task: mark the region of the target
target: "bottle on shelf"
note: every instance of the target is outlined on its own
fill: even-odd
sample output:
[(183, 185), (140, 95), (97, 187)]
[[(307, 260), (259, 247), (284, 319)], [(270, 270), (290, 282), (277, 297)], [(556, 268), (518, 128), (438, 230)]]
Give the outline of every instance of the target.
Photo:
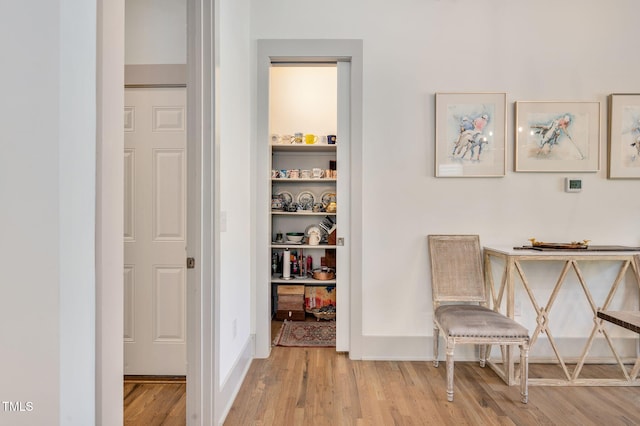
[(294, 275), (294, 276), (299, 274), (298, 268), (297, 253), (296, 251), (292, 251), (291, 258), (291, 265), (292, 267), (291, 274)]
[(289, 249), (285, 249), (283, 255), (283, 277), (284, 279), (288, 279), (290, 278), (290, 274), (291, 258)]

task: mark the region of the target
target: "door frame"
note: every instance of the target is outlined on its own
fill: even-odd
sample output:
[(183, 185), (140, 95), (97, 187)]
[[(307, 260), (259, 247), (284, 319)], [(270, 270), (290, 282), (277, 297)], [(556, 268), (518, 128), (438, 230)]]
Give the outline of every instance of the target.
[[(188, 198), (192, 208), (188, 218), (187, 238), (190, 244), (187, 248), (187, 256), (196, 258), (196, 267), (187, 271), (187, 421), (189, 425), (207, 425), (215, 423), (219, 415), (214, 408), (214, 397), (216, 386), (215, 356), (218, 352), (215, 329), (212, 319), (216, 307), (214, 273), (216, 269), (215, 242), (217, 215), (214, 208), (216, 188), (212, 185), (216, 158), (214, 149), (214, 88), (217, 83), (214, 74), (214, 54), (218, 41), (214, 37), (214, 0), (187, 0), (187, 73), (188, 143), (194, 147), (188, 155)], [(124, 147), (123, 118), (124, 94), (124, 0), (97, 0), (97, 119), (96, 244), (95, 359), (95, 415), (96, 423), (106, 425), (121, 424), (123, 411), (123, 338), (123, 243), (123, 169), (122, 154)]]
[(196, 258), (195, 267), (187, 270), (187, 392), (186, 417), (187, 425), (208, 425), (217, 423), (220, 413), (216, 413), (214, 401), (217, 387), (216, 357), (218, 353), (217, 331), (213, 320), (218, 301), (216, 297), (219, 281), (215, 273), (217, 267), (219, 239), (217, 197), (219, 190), (215, 176), (219, 169), (216, 165), (217, 157), (215, 150), (215, 128), (217, 121), (215, 106), (215, 92), (218, 80), (215, 76), (215, 52), (218, 48), (219, 39), (215, 35), (215, 0), (187, 0), (187, 136), (188, 140), (187, 165), (188, 204), (191, 208), (188, 213), (187, 238), (187, 256)]
[[(338, 319), (338, 331), (337, 342), (341, 342), (340, 351), (348, 351), (351, 359), (360, 359), (362, 355), (362, 181), (362, 57), (363, 45), (361, 40), (263, 40), (258, 40), (257, 75), (257, 126), (253, 152), (256, 169), (256, 206), (266, 214), (256, 214), (256, 234), (255, 253), (256, 265), (269, 265), (270, 257), (269, 213), (258, 206), (270, 206), (270, 196), (269, 181), (263, 176), (269, 176), (270, 162), (267, 142), (269, 138), (269, 70), (272, 62), (297, 62), (302, 63), (335, 62), (349, 62), (348, 72), (350, 77), (348, 123), (338, 118), (339, 125), (349, 127), (350, 185), (350, 215), (349, 220), (350, 240), (345, 243), (350, 265), (346, 293), (348, 306), (340, 308)], [(254, 296), (255, 316), (255, 357), (268, 358), (271, 347), (271, 331), (270, 284), (268, 268), (257, 266)]]

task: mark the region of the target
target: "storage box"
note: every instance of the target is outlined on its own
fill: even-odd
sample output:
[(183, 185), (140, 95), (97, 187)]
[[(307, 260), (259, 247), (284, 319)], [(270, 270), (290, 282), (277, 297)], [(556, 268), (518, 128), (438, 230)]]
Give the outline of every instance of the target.
[(307, 286), (305, 290), (305, 308), (307, 312), (311, 312), (325, 306), (331, 305), (336, 306), (336, 296), (335, 285), (330, 285), (328, 286)]
[(304, 299), (305, 289), (304, 285), (279, 285), (277, 291), (278, 295), (277, 300), (276, 315), (276, 319), (281, 320), (287, 319), (290, 320), (304, 320), (305, 316)]
[(278, 295), (278, 301), (277, 310), (301, 310), (304, 303), (304, 298), (299, 295)]
[(280, 295), (304, 295), (305, 287), (304, 285), (278, 285), (277, 290), (277, 294)]
[(287, 320), (304, 321), (306, 317), (306, 315), (305, 311), (295, 311), (277, 310), (276, 313), (276, 319), (279, 320)]

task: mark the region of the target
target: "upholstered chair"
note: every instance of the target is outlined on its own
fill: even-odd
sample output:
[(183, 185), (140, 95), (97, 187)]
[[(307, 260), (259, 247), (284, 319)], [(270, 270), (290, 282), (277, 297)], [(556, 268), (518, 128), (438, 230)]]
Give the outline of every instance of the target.
[(529, 335), (527, 329), (512, 319), (488, 307), (487, 290), (484, 278), (480, 243), (478, 235), (428, 235), (428, 242), (431, 271), (434, 314), (434, 366), (438, 367), (438, 342), (440, 332), (445, 337), (446, 345), (447, 399), (453, 401), (454, 348), (458, 344), (470, 343), (480, 345), (480, 365), (484, 368), (489, 345), (518, 345), (520, 349), (520, 380), (521, 402), (528, 403), (528, 365)]

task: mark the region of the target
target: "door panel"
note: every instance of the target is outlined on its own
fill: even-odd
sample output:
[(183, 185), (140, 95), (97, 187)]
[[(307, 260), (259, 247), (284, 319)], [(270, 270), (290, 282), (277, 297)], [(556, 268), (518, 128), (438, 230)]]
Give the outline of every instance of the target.
[(186, 375), (186, 369), (186, 163), (186, 90), (182, 88), (126, 88), (125, 93), (125, 199), (124, 203), (125, 301), (124, 334), (125, 344), (125, 374), (138, 375)]

